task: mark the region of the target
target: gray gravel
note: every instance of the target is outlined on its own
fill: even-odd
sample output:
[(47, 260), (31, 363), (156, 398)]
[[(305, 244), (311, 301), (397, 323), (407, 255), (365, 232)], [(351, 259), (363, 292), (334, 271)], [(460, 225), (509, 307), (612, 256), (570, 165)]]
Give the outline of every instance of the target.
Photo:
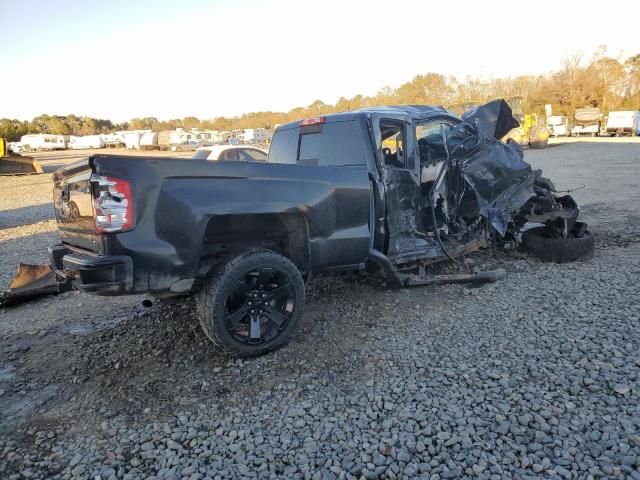
[[(549, 266), (532, 260), (480, 254), (474, 257), (479, 266), (507, 268), (506, 280), (474, 289), (461, 286), (391, 290), (375, 279), (317, 280), (308, 286), (308, 307), (303, 324), (288, 346), (270, 355), (246, 361), (232, 359), (214, 351), (200, 332), (190, 302), (181, 301), (141, 311), (132, 299), (100, 299), (71, 292), (57, 298), (45, 299), (0, 313), (0, 412), (0, 478), (310, 478), (314, 479), (377, 478), (550, 478), (640, 478), (640, 232), (638, 223), (629, 222), (636, 210), (604, 195), (613, 215), (593, 216), (599, 246), (592, 263)], [(544, 169), (551, 178), (565, 180), (560, 166), (556, 178), (549, 157), (575, 152), (567, 145), (532, 155), (534, 162), (550, 162)], [(631, 169), (640, 164), (640, 152), (619, 152)], [(40, 318), (54, 311), (55, 323)], [(583, 199), (588, 212), (596, 201)]]

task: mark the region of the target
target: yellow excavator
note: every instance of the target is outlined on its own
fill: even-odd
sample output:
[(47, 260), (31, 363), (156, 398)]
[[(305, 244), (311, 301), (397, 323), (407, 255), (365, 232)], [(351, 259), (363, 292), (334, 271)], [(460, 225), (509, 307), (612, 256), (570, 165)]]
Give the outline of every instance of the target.
[(4, 138), (0, 138), (0, 175), (11, 175), (34, 174), (43, 173), (43, 170), (40, 164), (34, 157), (24, 156), (8, 151), (8, 144)]
[(521, 125), (513, 129), (502, 139), (505, 141), (512, 139), (522, 145), (528, 145), (532, 148), (540, 149), (547, 147), (550, 134), (546, 126), (542, 124), (536, 114), (524, 113), (524, 100), (522, 96), (516, 96), (505, 99), (511, 109), (513, 116)]

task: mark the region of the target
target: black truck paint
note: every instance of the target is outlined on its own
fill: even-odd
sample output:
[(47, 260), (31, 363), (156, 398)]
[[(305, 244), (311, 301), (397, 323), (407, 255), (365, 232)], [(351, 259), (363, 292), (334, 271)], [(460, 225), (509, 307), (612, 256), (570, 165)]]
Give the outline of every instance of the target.
[[(372, 248), (393, 256), (416, 252), (416, 234), (405, 229), (416, 224), (415, 210), (419, 193), (419, 164), (416, 151), (408, 154), (411, 169), (384, 166), (379, 157), (381, 140), (377, 125), (384, 118), (410, 128), (415, 112), (392, 108), (328, 116), (323, 124), (300, 128), (297, 123), (280, 126), (273, 143), (277, 149), (278, 135), (302, 135), (327, 128), (348, 126), (357, 136), (358, 155), (336, 159), (335, 165), (298, 164), (245, 162), (215, 162), (167, 158), (96, 155), (54, 173), (54, 202), (62, 245), (53, 251), (54, 264), (59, 271), (78, 272), (80, 289), (105, 294), (136, 293), (183, 293), (193, 291), (223, 253), (251, 246), (271, 248), (290, 257), (305, 275), (364, 268)], [(71, 219), (63, 213), (74, 196), (90, 197), (90, 174), (108, 175), (132, 181), (135, 228), (129, 232), (99, 235), (95, 233), (92, 216), (88, 210)], [(453, 122), (460, 122), (440, 108), (417, 109), (420, 118), (446, 118)], [(117, 265), (114, 272), (107, 272), (104, 257), (112, 258)], [(431, 247), (426, 256), (437, 257), (442, 255)], [(416, 148), (408, 134), (406, 150)], [(68, 192), (69, 200), (61, 193)]]

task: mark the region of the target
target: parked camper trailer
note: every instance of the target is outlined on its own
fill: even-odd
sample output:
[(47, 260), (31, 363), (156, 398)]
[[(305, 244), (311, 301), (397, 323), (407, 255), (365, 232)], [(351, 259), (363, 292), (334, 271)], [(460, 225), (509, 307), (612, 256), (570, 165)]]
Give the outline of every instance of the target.
[(268, 140), (269, 136), (269, 131), (264, 128), (253, 128), (251, 129), (245, 129), (240, 135), (240, 139), (245, 143), (251, 143), (264, 142)]
[(127, 132), (123, 135), (125, 147), (128, 149), (132, 149), (139, 150), (141, 149), (140, 141), (143, 133), (137, 132)]
[(180, 128), (170, 134), (170, 150), (175, 151), (187, 151), (194, 150), (200, 146), (205, 142), (197, 138), (197, 133), (191, 131), (185, 130)]
[(125, 146), (122, 137), (117, 133), (109, 133), (107, 134), (101, 134), (100, 136), (106, 148), (115, 148)]
[(143, 133), (140, 138), (139, 145), (141, 150), (153, 150), (158, 148), (158, 134), (153, 132)]
[(619, 136), (628, 135), (632, 136), (637, 132), (638, 126), (638, 111), (611, 111), (608, 116), (606, 126), (606, 132), (611, 136)]
[(85, 136), (75, 137), (73, 142), (71, 145), (71, 149), (97, 149), (104, 148), (105, 144), (101, 136), (102, 135), (89, 135)]
[(165, 130), (160, 132), (159, 131), (157, 138), (158, 147), (162, 150), (169, 150), (171, 145), (170, 140), (170, 136), (173, 131), (169, 130)]
[(570, 133), (575, 136), (585, 135), (595, 136), (599, 135), (601, 121), (603, 116), (599, 108), (582, 108), (576, 110), (574, 114), (574, 125)]
[(201, 131), (196, 131), (196, 138), (202, 142), (204, 146), (211, 146), (215, 144), (222, 143), (220, 136), (220, 132), (213, 130), (205, 130)]
[(547, 127), (553, 137), (564, 136), (570, 136), (570, 130), (568, 117), (564, 116), (549, 116), (547, 122)]
[(43, 134), (29, 134), (21, 137), (21, 144), (24, 151), (57, 150), (67, 149), (67, 145), (63, 135)]
[(231, 136), (231, 132), (227, 131), (219, 130), (220, 131), (215, 131), (214, 139), (214, 143), (219, 144), (228, 144), (229, 139)]

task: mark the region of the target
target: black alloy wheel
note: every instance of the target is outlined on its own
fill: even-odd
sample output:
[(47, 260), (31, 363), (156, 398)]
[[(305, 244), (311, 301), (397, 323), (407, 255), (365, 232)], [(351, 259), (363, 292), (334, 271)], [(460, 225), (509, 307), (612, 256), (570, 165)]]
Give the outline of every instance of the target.
[(220, 263), (207, 281), (198, 296), (197, 303), (199, 320), (206, 335), (220, 348), (232, 354), (240, 356), (253, 356), (268, 352), (285, 344), (298, 324), (304, 308), (304, 284), (299, 270), (289, 259), (273, 251), (262, 249), (249, 249)]
[(235, 283), (226, 299), (224, 323), (227, 329), (235, 339), (245, 344), (256, 345), (268, 342), (274, 338), (286, 328), (291, 319), (296, 301), (295, 289), (285, 273), (270, 267), (258, 267), (247, 272), (239, 279)]

